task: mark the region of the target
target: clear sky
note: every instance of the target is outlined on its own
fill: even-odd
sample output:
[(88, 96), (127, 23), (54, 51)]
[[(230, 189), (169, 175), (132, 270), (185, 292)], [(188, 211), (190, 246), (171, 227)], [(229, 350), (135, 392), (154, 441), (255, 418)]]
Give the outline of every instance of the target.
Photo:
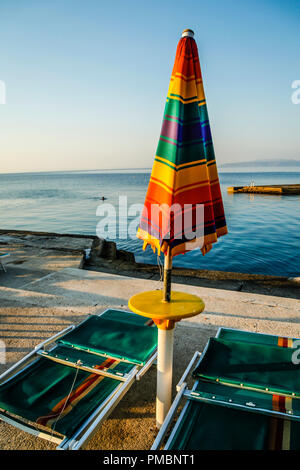
[(216, 153), (218, 163), (271, 158), (300, 158), (300, 106), (292, 103), (292, 82), (300, 79), (300, 0), (152, 0), (148, 1), (124, 0), (0, 0), (0, 80), (6, 83), (6, 104), (0, 104), (0, 172), (121, 168), (150, 168), (152, 164), (159, 136), (166, 96), (177, 44), (184, 28), (194, 29), (199, 52)]

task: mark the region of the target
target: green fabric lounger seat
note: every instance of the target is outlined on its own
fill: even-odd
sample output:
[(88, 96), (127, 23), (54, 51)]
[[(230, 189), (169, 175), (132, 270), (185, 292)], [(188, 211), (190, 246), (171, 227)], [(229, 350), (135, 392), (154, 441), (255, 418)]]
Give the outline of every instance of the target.
[[(288, 430), (285, 432), (286, 421), (282, 419), (271, 418), (263, 414), (255, 414), (244, 410), (203, 403), (190, 400), (184, 414), (179, 426), (168, 447), (168, 450), (280, 450), (284, 449), (289, 450), (299, 450), (300, 426), (300, 422), (292, 421), (288, 421)], [(283, 440), (287, 431), (289, 435), (285, 443)]]
[[(0, 388), (0, 407), (16, 415), (55, 430), (63, 435), (70, 437), (74, 431), (81, 425), (86, 417), (103, 401), (108, 397), (119, 384), (117, 380), (93, 374), (80, 370), (78, 371), (73, 391), (64, 411), (63, 409), (77, 371), (73, 368), (51, 361), (45, 358), (39, 358), (37, 362)], [(77, 404), (70, 414), (68, 408), (73, 406), (77, 398)]]
[(40, 347), (16, 369), (3, 374), (0, 378), (0, 418), (27, 431), (58, 443), (62, 449), (80, 448), (90, 436), (90, 429), (98, 419), (100, 424), (107, 416), (137, 378), (138, 374), (143, 375), (154, 361), (157, 342), (157, 329), (150, 327), (146, 319), (141, 319), (136, 315), (126, 312), (114, 310), (108, 310), (99, 316), (91, 315), (83, 322), (69, 331), (54, 337), (50, 343)]
[[(161, 448), (166, 434), (171, 434), (164, 446), (164, 450), (246, 450), (289, 449), (298, 450), (300, 446), (300, 400), (297, 396), (299, 391), (299, 365), (292, 363), (292, 347), (293, 339), (229, 329), (220, 329), (216, 338), (210, 338), (202, 357), (197, 352), (178, 385), (178, 393), (163, 425), (152, 447), (153, 450)], [(195, 368), (192, 375), (195, 380), (192, 390), (188, 390), (185, 378), (194, 366)], [(174, 418), (180, 405), (185, 398), (186, 402), (173, 428), (169, 431)]]

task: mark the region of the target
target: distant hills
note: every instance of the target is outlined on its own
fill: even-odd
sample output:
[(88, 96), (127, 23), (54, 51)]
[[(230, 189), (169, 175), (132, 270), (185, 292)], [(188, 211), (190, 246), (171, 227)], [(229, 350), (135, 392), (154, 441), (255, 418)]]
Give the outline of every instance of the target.
[(263, 159), (261, 160), (257, 160), (242, 162), (234, 162), (219, 164), (219, 169), (224, 169), (245, 168), (263, 168), (265, 169), (270, 167), (275, 168), (281, 169), (288, 168), (296, 168), (300, 170), (300, 159)]

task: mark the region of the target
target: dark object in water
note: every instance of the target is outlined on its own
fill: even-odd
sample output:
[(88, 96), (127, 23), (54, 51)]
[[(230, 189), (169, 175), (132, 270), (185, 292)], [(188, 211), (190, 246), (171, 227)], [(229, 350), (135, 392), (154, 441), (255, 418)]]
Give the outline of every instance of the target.
[(103, 195), (100, 199), (100, 200), (104, 200), (103, 201), (107, 199), (107, 197), (106, 199)]

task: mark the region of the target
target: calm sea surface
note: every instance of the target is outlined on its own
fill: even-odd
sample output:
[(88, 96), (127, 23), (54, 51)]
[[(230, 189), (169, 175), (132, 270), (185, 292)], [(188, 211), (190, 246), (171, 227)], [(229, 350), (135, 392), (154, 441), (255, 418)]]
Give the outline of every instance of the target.
[[(227, 194), (227, 186), (249, 184), (253, 179), (256, 184), (283, 184), (300, 182), (300, 172), (248, 173), (220, 173), (225, 210), (229, 234), (223, 237), (204, 258), (198, 250), (174, 258), (174, 265), (193, 268), (222, 270), (248, 273), (299, 276), (300, 272), (300, 196), (281, 196), (238, 194), (233, 195)], [(149, 180), (150, 173), (140, 173), (118, 172), (109, 173), (99, 172), (40, 173), (28, 174), (0, 174), (0, 229), (20, 229), (68, 233), (95, 234), (100, 217), (96, 215), (97, 206), (109, 203), (118, 208), (119, 196), (127, 196), (129, 206), (136, 203), (143, 204)], [(134, 252), (138, 262), (158, 263), (150, 248), (143, 252), (141, 240), (122, 239), (125, 233), (121, 233), (116, 241), (119, 248)], [(128, 220), (129, 225), (137, 216), (133, 214)], [(107, 200), (101, 201), (103, 195)]]

